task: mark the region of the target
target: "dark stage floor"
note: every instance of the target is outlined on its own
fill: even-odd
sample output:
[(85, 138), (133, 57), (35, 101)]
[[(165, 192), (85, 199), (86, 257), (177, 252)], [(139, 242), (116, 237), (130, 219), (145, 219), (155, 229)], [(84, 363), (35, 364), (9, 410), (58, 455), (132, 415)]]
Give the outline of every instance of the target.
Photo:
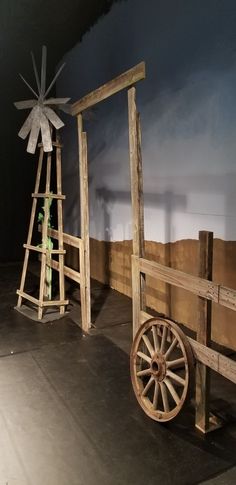
[(212, 485), (236, 484), (236, 403), (235, 388), (230, 382), (213, 375), (212, 406), (228, 421), (223, 429), (216, 431), (205, 438), (196, 432), (193, 425), (194, 418), (192, 406), (188, 407), (177, 420), (167, 425), (160, 425), (147, 418), (137, 404), (131, 387), (128, 354), (131, 338), (131, 304), (129, 299), (112, 290), (104, 289), (95, 284), (92, 292), (94, 328), (89, 336), (84, 336), (77, 325), (79, 308), (75, 303), (66, 317), (53, 323), (41, 324), (29, 320), (13, 309), (16, 302), (16, 290), (21, 270), (19, 265), (0, 266), (1, 312), (0, 329), (0, 485), (179, 485), (191, 485), (205, 482)]

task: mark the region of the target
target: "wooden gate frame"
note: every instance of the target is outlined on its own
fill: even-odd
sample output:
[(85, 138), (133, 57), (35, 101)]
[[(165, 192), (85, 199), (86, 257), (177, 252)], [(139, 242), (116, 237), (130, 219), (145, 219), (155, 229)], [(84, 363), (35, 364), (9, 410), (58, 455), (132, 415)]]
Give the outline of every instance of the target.
[[(88, 332), (91, 327), (91, 306), (90, 283), (90, 273), (89, 224), (89, 200), (88, 177), (87, 140), (87, 134), (83, 129), (83, 112), (91, 107), (124, 89), (129, 88), (128, 93), (128, 102), (130, 105), (130, 97), (135, 96), (135, 87), (132, 86), (137, 82), (145, 78), (145, 63), (141, 62), (132, 68), (78, 100), (73, 104), (61, 107), (66, 113), (77, 117), (78, 147), (79, 153), (80, 198), (81, 234), (80, 238), (63, 233), (63, 240), (67, 245), (79, 248), (79, 260), (80, 272), (74, 270), (65, 266), (64, 271), (65, 275), (80, 284), (81, 302), (81, 324), (83, 331)], [(57, 239), (58, 235), (56, 230), (50, 230), (51, 236)], [(133, 120), (129, 117), (129, 132), (131, 133), (133, 124)], [(57, 262), (54, 262), (54, 269), (57, 269)], [(130, 151), (130, 158), (132, 156)]]

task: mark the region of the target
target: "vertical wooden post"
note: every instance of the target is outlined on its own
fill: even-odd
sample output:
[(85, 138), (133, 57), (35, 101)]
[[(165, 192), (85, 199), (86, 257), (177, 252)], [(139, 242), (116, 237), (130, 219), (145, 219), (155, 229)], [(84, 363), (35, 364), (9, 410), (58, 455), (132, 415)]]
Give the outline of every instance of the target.
[[(63, 219), (62, 204), (62, 200), (58, 198), (57, 202), (58, 224), (58, 250), (64, 250), (63, 237)], [(60, 300), (65, 300), (64, 274), (64, 254), (59, 254), (59, 284)], [(61, 175), (61, 146), (57, 145), (56, 150), (56, 163), (57, 185), (57, 194), (62, 196)], [(61, 304), (60, 309), (60, 314), (65, 314), (65, 306)], [(57, 144), (59, 141), (59, 136), (57, 136)]]
[[(209, 430), (209, 408), (210, 386), (210, 369), (200, 362), (197, 362), (196, 367), (196, 407), (195, 424), (198, 429), (205, 433)], [(206, 231), (199, 231), (200, 256), (199, 277), (212, 281), (213, 248), (213, 233)], [(212, 306), (212, 302), (199, 296), (199, 317), (197, 331), (197, 341), (206, 346), (210, 346), (211, 338), (211, 326)]]
[(83, 241), (83, 259), (80, 255), (80, 263), (81, 283), (80, 287), (81, 291), (81, 303), (82, 325), (82, 329), (87, 332), (91, 326), (90, 280), (90, 254), (89, 231), (89, 210), (88, 187), (88, 173), (87, 150), (87, 137), (85, 132), (83, 132), (83, 123), (82, 116), (80, 113), (77, 117), (78, 127), (79, 154), (80, 172), (80, 203), (81, 225), (81, 237)]
[[(128, 106), (129, 128), (129, 140), (130, 162), (131, 186), (132, 218), (133, 253), (133, 255), (139, 258), (144, 256), (144, 223), (143, 200), (142, 158), (141, 155), (141, 137), (140, 118), (137, 112), (136, 101), (136, 90), (134, 86), (128, 90)], [(132, 287), (133, 309), (133, 337), (140, 325), (140, 309), (144, 309), (144, 286), (145, 284), (144, 277), (137, 271), (135, 258), (132, 258), (132, 265), (134, 265), (132, 271)], [(138, 273), (138, 284), (140, 287), (140, 291), (137, 291), (137, 282), (133, 279), (137, 277)]]

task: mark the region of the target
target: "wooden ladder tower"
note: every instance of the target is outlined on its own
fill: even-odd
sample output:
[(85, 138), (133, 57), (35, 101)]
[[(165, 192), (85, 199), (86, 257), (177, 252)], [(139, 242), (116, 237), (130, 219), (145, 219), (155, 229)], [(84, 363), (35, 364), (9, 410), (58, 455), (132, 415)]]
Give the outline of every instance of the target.
[[(44, 151), (42, 143), (38, 145), (40, 150), (38, 164), (34, 193), (32, 195), (33, 199), (27, 241), (24, 245), (25, 253), (22, 274), (21, 278), (20, 289), (17, 290), (18, 298), (17, 307), (21, 307), (23, 299), (26, 299), (38, 307), (38, 319), (42, 320), (44, 308), (51, 306), (59, 306), (61, 315), (65, 313), (65, 307), (70, 301), (65, 300), (64, 277), (64, 259), (65, 251), (63, 245), (63, 223), (62, 202), (66, 197), (62, 195), (61, 176), (61, 150), (62, 146), (57, 137), (57, 141), (52, 143), (54, 152), (56, 150), (56, 181), (57, 193), (51, 193), (52, 156), (52, 152), (47, 153), (46, 162), (46, 181), (44, 193), (39, 193), (40, 184), (42, 173), (44, 155)], [(26, 278), (28, 267), (30, 251), (37, 251), (40, 255), (41, 269), (40, 274), (39, 295), (38, 299), (28, 294), (24, 291)], [(50, 235), (49, 221), (50, 215), (49, 199), (56, 199), (57, 205), (58, 231), (58, 249), (54, 249), (48, 248), (48, 239)], [(42, 232), (42, 244), (39, 246), (32, 245), (32, 240), (36, 214), (37, 201), (41, 197), (44, 201), (44, 217), (41, 228)], [(47, 277), (47, 268), (57, 267), (59, 274), (59, 300), (53, 300), (48, 298)], [(53, 254), (58, 255), (58, 262), (52, 259)]]

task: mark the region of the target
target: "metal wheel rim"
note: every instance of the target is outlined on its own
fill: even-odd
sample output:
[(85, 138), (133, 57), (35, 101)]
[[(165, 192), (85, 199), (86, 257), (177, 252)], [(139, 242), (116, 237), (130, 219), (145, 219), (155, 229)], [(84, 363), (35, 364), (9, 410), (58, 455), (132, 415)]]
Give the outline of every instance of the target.
[[(154, 420), (162, 422), (169, 421), (176, 417), (181, 410), (189, 394), (190, 386), (193, 373), (193, 357), (190, 344), (186, 336), (176, 323), (166, 319), (158, 318), (153, 318), (148, 320), (141, 326), (136, 335), (132, 345), (130, 363), (132, 384), (137, 399), (140, 405), (146, 414)], [(177, 353), (177, 358), (170, 358)]]

